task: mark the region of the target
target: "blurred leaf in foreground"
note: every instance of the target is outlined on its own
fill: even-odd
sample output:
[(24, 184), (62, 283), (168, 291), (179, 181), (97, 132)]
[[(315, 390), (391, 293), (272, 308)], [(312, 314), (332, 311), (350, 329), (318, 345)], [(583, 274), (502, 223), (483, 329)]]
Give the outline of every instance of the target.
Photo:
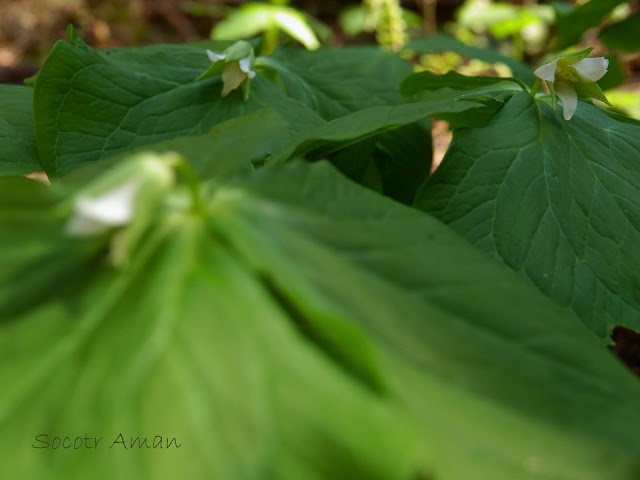
[[(47, 278), (49, 293), (0, 321), (0, 380), (6, 387), (0, 397), (0, 463), (7, 478), (57, 480), (87, 476), (99, 479), (128, 478), (161, 480), (183, 476), (193, 479), (410, 479), (425, 475), (444, 480), (495, 479), (635, 480), (640, 470), (640, 385), (571, 312), (554, 304), (509, 270), (488, 259), (436, 219), (349, 182), (325, 162), (268, 167), (227, 180), (215, 178), (198, 187), (202, 203), (193, 201), (194, 178), (184, 177), (147, 211), (146, 232), (130, 251), (130, 262), (114, 265), (109, 253), (136, 222), (83, 239), (84, 248), (66, 254), (81, 267), (72, 276), (64, 270)], [(0, 202), (0, 222), (23, 222), (18, 235), (0, 239), (1, 251), (31, 242), (41, 228), (61, 228), (71, 213), (73, 194), (50, 198), (48, 186), (29, 183), (31, 202)], [(33, 286), (17, 280), (47, 253), (34, 246), (18, 260), (0, 257), (13, 273), (2, 283), (1, 308), (8, 299), (26, 297)], [(55, 436), (83, 437), (83, 450), (51, 449)], [(56, 222), (44, 223), (35, 213), (58, 202)], [(24, 186), (4, 178), (0, 191), (15, 194)], [(71, 280), (83, 280), (69, 292), (62, 288)], [(97, 179), (74, 188), (91, 188)], [(70, 239), (49, 237), (61, 244)]]

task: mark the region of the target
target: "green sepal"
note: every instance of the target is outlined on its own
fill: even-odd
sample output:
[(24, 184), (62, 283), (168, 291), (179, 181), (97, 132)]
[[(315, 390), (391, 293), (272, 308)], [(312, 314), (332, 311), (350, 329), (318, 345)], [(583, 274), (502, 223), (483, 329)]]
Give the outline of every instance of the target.
[(242, 40), (237, 42), (236, 42), (224, 51), (223, 54), (227, 56), (224, 60), (226, 63), (234, 61), (238, 61), (247, 57), (250, 57), (252, 60), (251, 64), (253, 64), (254, 52), (253, 48), (249, 42)]
[(610, 103), (597, 83), (591, 81), (587, 81), (583, 82), (581, 81), (574, 84), (573, 85), (579, 98), (587, 99), (592, 98), (599, 100), (607, 104), (608, 105), (612, 105)]
[(572, 64), (587, 57), (593, 49), (595, 47), (589, 47), (583, 50), (575, 52), (571, 52), (555, 56), (551, 61), (559, 59), (565, 59), (568, 63)]
[(212, 77), (221, 75), (222, 72), (225, 65), (224, 61), (216, 61), (211, 64), (201, 75), (194, 79), (194, 83), (195, 82), (207, 79)]

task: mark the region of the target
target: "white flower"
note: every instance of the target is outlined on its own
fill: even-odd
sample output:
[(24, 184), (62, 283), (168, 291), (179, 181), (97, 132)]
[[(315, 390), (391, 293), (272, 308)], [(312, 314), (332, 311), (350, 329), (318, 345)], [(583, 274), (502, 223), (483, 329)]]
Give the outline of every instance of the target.
[(90, 236), (99, 235), (117, 227), (129, 227), (149, 216), (145, 213), (151, 211), (161, 198), (175, 183), (175, 165), (181, 161), (178, 154), (171, 152), (160, 154), (149, 152), (141, 152), (132, 156), (90, 182), (75, 195), (72, 201), (72, 211), (66, 226), (66, 232), (72, 236)]
[(226, 58), (226, 54), (218, 54), (208, 49), (206, 51), (209, 58), (213, 63), (215, 63)]
[(73, 236), (86, 236), (95, 235), (105, 232), (110, 228), (124, 226), (130, 222), (134, 213), (134, 201), (140, 183), (136, 181), (129, 181), (108, 192), (98, 196), (78, 195), (74, 200), (73, 207), (74, 213), (67, 225), (67, 232)]
[(552, 96), (556, 94), (563, 102), (563, 116), (565, 120), (570, 120), (575, 112), (578, 98), (595, 98), (608, 104), (607, 99), (595, 82), (599, 80), (606, 74), (609, 61), (603, 57), (585, 58), (592, 49), (592, 47), (583, 51), (561, 56), (534, 71), (535, 76), (546, 81)]
[[(243, 41), (235, 43), (221, 54), (216, 53), (210, 50), (205, 51), (215, 67), (218, 63), (222, 63), (221, 73), (223, 84), (222, 96), (225, 96), (242, 85), (245, 80), (254, 78), (256, 74), (252, 69), (254, 61), (254, 55), (253, 50), (250, 44)], [(205, 72), (200, 78), (206, 78), (209, 72)], [(215, 72), (217, 68), (212, 69)]]

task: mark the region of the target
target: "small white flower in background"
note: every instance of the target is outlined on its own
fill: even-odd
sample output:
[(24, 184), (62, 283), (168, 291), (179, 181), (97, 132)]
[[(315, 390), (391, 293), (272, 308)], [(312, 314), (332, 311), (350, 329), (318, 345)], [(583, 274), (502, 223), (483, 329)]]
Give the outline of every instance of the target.
[(554, 101), (555, 108), (555, 94), (563, 101), (563, 116), (565, 120), (570, 120), (575, 112), (578, 98), (594, 98), (609, 104), (603, 92), (595, 82), (601, 79), (606, 74), (609, 61), (603, 57), (586, 58), (593, 48), (592, 47), (582, 51), (561, 55), (554, 60), (538, 68), (534, 73), (538, 78), (546, 81)]
[(133, 180), (119, 186), (112, 190), (98, 196), (79, 195), (74, 199), (73, 206), (74, 214), (67, 225), (67, 232), (73, 236), (88, 236), (100, 234), (113, 227), (123, 226), (130, 222), (134, 213), (134, 201), (140, 183)]
[[(237, 88), (247, 79), (253, 79), (255, 76), (255, 71), (251, 70), (251, 57), (246, 57), (236, 61), (228, 62), (224, 67), (222, 73), (223, 87), (222, 96), (224, 97)], [(227, 59), (225, 54), (219, 55), (207, 49), (207, 54), (213, 63)]]
[(69, 235), (79, 237), (100, 235), (113, 228), (129, 226), (145, 216), (144, 211), (149, 210), (159, 197), (175, 183), (174, 166), (179, 156), (174, 153), (159, 154), (144, 152), (133, 156), (92, 181), (73, 197), (71, 215), (66, 225), (66, 231)]
[(245, 41), (240, 41), (235, 43), (220, 54), (214, 52), (210, 50), (206, 51), (208, 57), (213, 63), (209, 69), (196, 79), (196, 81), (215, 75), (221, 74), (223, 84), (222, 97), (227, 96), (228, 94), (242, 85), (245, 92), (245, 98), (248, 98), (248, 82), (245, 83), (246, 80), (255, 78), (256, 73), (253, 69), (255, 60), (253, 49), (249, 43)]

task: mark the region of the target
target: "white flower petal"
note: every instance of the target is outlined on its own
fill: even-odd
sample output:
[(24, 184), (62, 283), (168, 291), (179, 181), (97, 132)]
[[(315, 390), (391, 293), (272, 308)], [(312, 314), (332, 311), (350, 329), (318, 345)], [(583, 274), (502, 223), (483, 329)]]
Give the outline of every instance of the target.
[(555, 90), (556, 93), (563, 103), (563, 116), (566, 121), (570, 120), (575, 112), (577, 105), (577, 94), (572, 85), (564, 84), (556, 85)]
[(250, 70), (250, 61), (251, 61), (250, 57), (245, 57), (239, 61), (240, 70), (246, 73), (247, 73), (249, 79), (251, 79), (255, 77), (255, 71)]
[(218, 61), (223, 60), (226, 58), (226, 54), (218, 54), (208, 49), (206, 51), (208, 56), (210, 60), (214, 63)]
[(556, 68), (558, 60), (554, 60), (556, 61), (551, 62), (540, 67), (534, 71), (535, 75), (543, 80), (550, 81), (554, 81), (555, 77)]
[(133, 216), (134, 199), (138, 189), (138, 181), (131, 181), (99, 197), (90, 197), (82, 195), (78, 196), (74, 202), (74, 206), (76, 214), (79, 218), (83, 218), (101, 223), (108, 226), (122, 226), (129, 222)]
[(593, 58), (585, 58), (573, 64), (574, 67), (580, 75), (594, 82), (600, 80), (606, 73), (608, 68), (609, 60), (602, 57), (595, 57)]
[(223, 89), (222, 94), (223, 97), (227, 96), (230, 92), (238, 88), (247, 78), (248, 74), (240, 69), (238, 62), (233, 62), (226, 64), (224, 69), (222, 73)]

